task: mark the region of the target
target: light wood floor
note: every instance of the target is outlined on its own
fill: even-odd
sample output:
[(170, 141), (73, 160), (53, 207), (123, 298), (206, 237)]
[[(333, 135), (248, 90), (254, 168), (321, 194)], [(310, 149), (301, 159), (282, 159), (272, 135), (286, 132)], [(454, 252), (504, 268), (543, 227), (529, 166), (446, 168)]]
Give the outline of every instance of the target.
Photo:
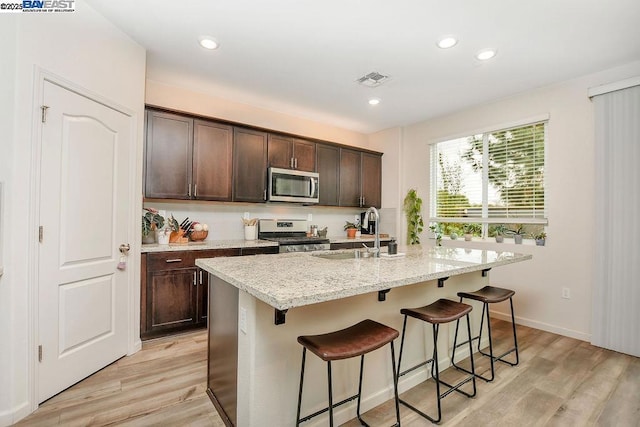
[[(498, 363), (495, 382), (478, 381), (478, 395), (471, 400), (454, 392), (443, 400), (443, 426), (640, 426), (640, 359), (595, 347), (580, 341), (525, 327), (518, 326), (521, 363), (516, 368)], [(18, 424), (22, 426), (82, 426), (115, 425), (212, 426), (219, 427), (223, 425), (205, 392), (206, 370), (206, 332), (198, 332), (145, 342), (141, 351), (132, 356), (123, 358), (42, 404), (38, 410)], [(403, 394), (403, 398), (413, 403), (421, 409), (431, 413), (435, 408), (432, 380)], [(393, 406), (391, 400), (362, 415), (370, 425), (392, 426), (394, 419)], [(433, 425), (401, 405), (402, 426), (407, 427), (429, 426)], [(495, 320), (492, 324), (498, 340), (508, 341), (511, 324)], [(488, 370), (488, 358), (482, 357), (476, 361), (480, 371)], [(459, 373), (448, 368), (442, 376), (454, 382)], [(356, 421), (351, 421), (343, 427), (359, 426)]]

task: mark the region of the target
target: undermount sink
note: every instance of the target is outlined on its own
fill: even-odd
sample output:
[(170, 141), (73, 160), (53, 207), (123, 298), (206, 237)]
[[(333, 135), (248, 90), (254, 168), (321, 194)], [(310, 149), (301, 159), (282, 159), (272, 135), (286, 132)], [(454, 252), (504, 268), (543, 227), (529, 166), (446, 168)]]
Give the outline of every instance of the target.
[(366, 258), (373, 257), (373, 253), (362, 251), (355, 250), (357, 251), (338, 252), (332, 253), (327, 253), (313, 254), (314, 257), (317, 257), (332, 260), (340, 260), (351, 259)]

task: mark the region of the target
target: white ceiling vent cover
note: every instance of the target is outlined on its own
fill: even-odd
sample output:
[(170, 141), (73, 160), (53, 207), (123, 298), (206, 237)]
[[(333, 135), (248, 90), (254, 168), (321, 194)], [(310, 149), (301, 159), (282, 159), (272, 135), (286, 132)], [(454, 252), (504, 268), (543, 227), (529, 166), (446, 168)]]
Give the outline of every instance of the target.
[(365, 86), (372, 87), (376, 87), (380, 85), (386, 81), (390, 79), (390, 76), (379, 73), (375, 71), (362, 76), (355, 81)]

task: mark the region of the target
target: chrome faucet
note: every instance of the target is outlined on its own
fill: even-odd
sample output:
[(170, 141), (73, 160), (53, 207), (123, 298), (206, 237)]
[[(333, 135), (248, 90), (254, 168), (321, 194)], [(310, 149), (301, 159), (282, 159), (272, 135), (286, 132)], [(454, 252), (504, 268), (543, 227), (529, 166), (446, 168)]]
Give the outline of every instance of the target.
[(365, 228), (369, 228), (369, 216), (372, 212), (374, 214), (376, 223), (375, 226), (375, 233), (374, 250), (372, 251), (375, 257), (380, 257), (380, 241), (379, 230), (380, 226), (379, 219), (380, 219), (379, 214), (376, 208), (372, 206), (368, 208), (364, 216), (363, 224), (362, 224)]

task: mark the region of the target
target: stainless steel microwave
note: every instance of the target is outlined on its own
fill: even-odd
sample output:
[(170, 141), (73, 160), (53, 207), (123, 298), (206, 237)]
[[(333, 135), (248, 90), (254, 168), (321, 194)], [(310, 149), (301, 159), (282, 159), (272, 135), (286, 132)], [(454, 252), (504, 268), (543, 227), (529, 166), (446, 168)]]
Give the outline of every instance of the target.
[(269, 201), (284, 202), (295, 202), (308, 204), (319, 203), (319, 174), (315, 172), (310, 172), (270, 167), (268, 171), (268, 181)]

